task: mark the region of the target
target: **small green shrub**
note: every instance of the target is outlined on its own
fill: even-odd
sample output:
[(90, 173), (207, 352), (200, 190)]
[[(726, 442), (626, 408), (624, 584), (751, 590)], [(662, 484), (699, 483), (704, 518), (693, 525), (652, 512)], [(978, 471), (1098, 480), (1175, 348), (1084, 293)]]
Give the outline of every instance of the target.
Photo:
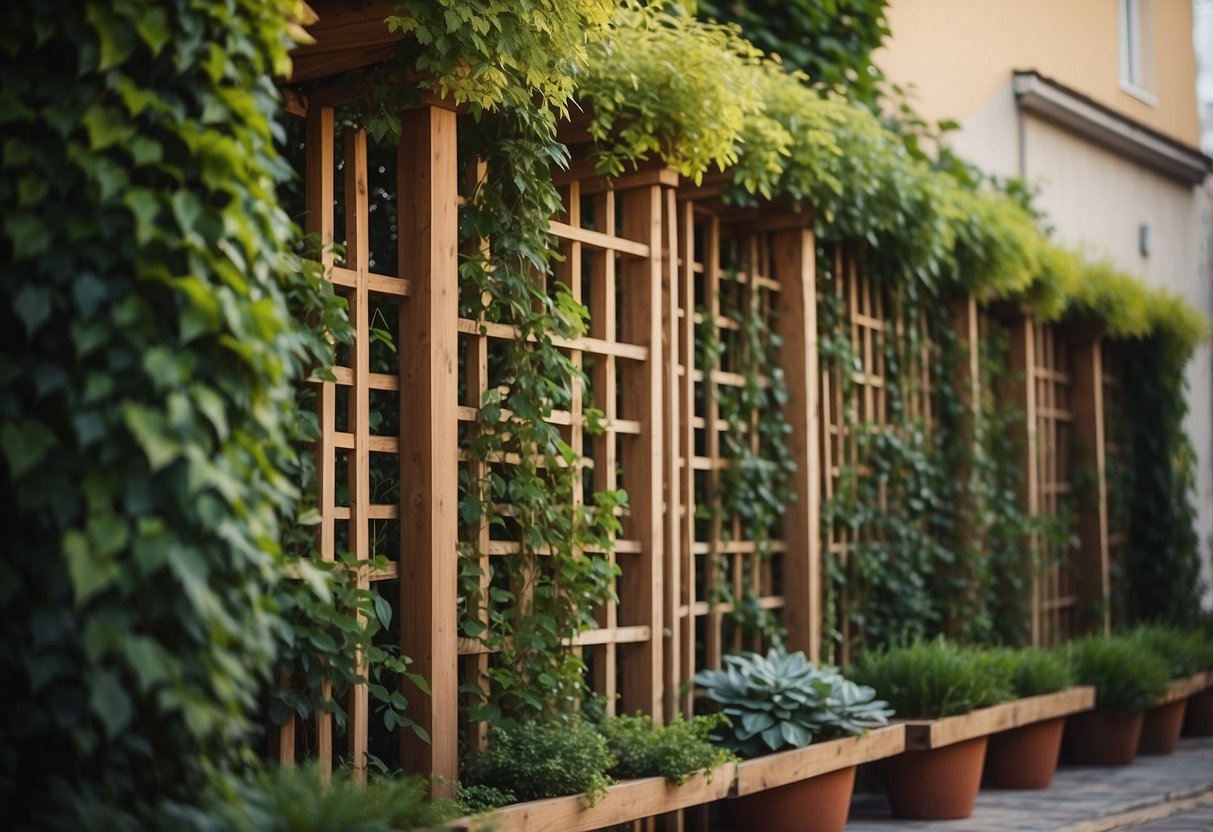
[(989, 651), (959, 646), (940, 639), (935, 641), (917, 641), (908, 645), (866, 654), (851, 672), (855, 680), (879, 690), (899, 715), (922, 718), (934, 718), (961, 714), (1013, 698), (1010, 667)]
[(1128, 636), (1140, 642), (1146, 650), (1163, 659), (1168, 665), (1171, 678), (1178, 678), (1192, 675), (1206, 669), (1209, 649), (1207, 641), (1200, 633), (1161, 625), (1144, 625), (1132, 631)]
[(999, 653), (1001, 660), (1007, 662), (1011, 689), (1015, 697), (1028, 697), (1060, 691), (1075, 685), (1075, 675), (1066, 655), (1061, 652), (1029, 648), (1018, 650), (1006, 650)]
[(615, 764), (605, 737), (591, 724), (575, 715), (542, 721), (526, 720), (510, 726), (496, 726), (491, 730), (485, 751), (474, 756), (469, 764), (467, 782), (472, 786), (488, 786), (511, 794), (520, 801), (585, 793), (592, 804), (612, 782), (607, 773)]
[(456, 788), (455, 800), (461, 815), (472, 815), (482, 813), (498, 807), (518, 802), (517, 796), (511, 790), (485, 785), (474, 785), (459, 783)]
[(725, 714), (717, 713), (684, 720), (679, 716), (667, 725), (654, 727), (649, 716), (619, 716), (606, 719), (599, 727), (616, 762), (610, 773), (616, 778), (632, 778), (662, 776), (681, 784), (691, 774), (700, 770), (709, 771), (734, 759), (733, 755), (711, 743), (710, 734), (714, 729), (730, 725)]
[(744, 653), (726, 656), (724, 669), (702, 671), (695, 676), (696, 683), (704, 687), (713, 701), (720, 704), (732, 727), (732, 731), (712, 738), (743, 757), (751, 757), (784, 749), (804, 747), (814, 740), (861, 734), (869, 728), (886, 724), (892, 712), (886, 702), (875, 699), (875, 691), (847, 680), (835, 666), (813, 666), (802, 652), (788, 654), (780, 649), (772, 649), (766, 656)]
[(1097, 688), (1097, 704), (1128, 712), (1142, 710), (1150, 706), (1157, 697), (1166, 691), (1170, 677), (1168, 665), (1164, 659), (1148, 649), (1142, 640), (1130, 637), (1114, 636), (1093, 636), (1075, 642), (1067, 649), (1078, 683), (1093, 685)]

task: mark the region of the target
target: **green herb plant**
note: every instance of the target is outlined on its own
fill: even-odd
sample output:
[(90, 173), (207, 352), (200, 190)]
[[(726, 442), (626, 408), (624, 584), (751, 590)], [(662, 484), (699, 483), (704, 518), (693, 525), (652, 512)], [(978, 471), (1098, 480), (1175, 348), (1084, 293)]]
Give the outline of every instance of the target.
[[(467, 785), (496, 789), (496, 797), (510, 797), (514, 802), (584, 793), (592, 805), (612, 782), (608, 773), (616, 764), (606, 739), (593, 724), (574, 714), (540, 721), (526, 721), (495, 726), (490, 731), (485, 750), (472, 756), (467, 767)], [(475, 793), (480, 799), (494, 794), (480, 790)]]
[(876, 687), (899, 715), (912, 718), (937, 718), (962, 714), (1013, 699), (1011, 668), (988, 651), (977, 648), (960, 646), (942, 639), (916, 641), (905, 646), (893, 647), (864, 654), (850, 671), (858, 682)]
[(680, 785), (696, 771), (706, 771), (709, 777), (714, 769), (736, 759), (729, 752), (711, 743), (710, 735), (713, 730), (729, 725), (726, 715), (717, 713), (684, 719), (679, 715), (662, 727), (653, 725), (651, 718), (645, 715), (609, 717), (600, 724), (599, 729), (606, 738), (609, 750), (616, 762), (609, 774), (619, 779), (662, 776)]
[(1141, 711), (1151, 706), (1157, 698), (1165, 692), (1169, 684), (1171, 668), (1167, 660), (1151, 651), (1144, 641), (1125, 636), (1090, 636), (1074, 642), (1066, 649), (1078, 683), (1096, 686), (1097, 705), (1125, 712)]

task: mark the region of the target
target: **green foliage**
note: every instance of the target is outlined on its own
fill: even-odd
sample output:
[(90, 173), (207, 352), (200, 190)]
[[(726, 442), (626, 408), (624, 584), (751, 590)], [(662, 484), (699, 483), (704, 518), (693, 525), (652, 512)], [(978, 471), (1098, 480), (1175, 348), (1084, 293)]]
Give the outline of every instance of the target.
[(1157, 625), (1143, 625), (1129, 632), (1126, 636), (1139, 642), (1147, 652), (1162, 658), (1168, 665), (1170, 677), (1174, 679), (1189, 676), (1205, 670), (1209, 665), (1209, 647), (1207, 639), (1197, 631)]
[(716, 738), (726, 747), (744, 757), (751, 757), (784, 749), (805, 747), (815, 739), (828, 739), (864, 733), (868, 728), (885, 725), (892, 712), (885, 701), (875, 699), (876, 691), (845, 679), (837, 667), (828, 666), (816, 667), (800, 652), (789, 654), (776, 647), (765, 655), (743, 653), (724, 656), (724, 669), (699, 671), (694, 681), (706, 689), (711, 700), (721, 705), (723, 713), (731, 720), (732, 731)]
[(443, 827), (443, 822), (456, 816), (456, 806), (447, 802), (432, 803), (429, 799), (427, 782), (419, 778), (394, 778), (372, 779), (365, 786), (340, 771), (329, 778), (314, 765), (296, 768), (275, 768), (234, 780), (225, 787), (208, 794), (199, 810), (166, 811), (166, 827), (191, 832), (223, 832), (236, 829), (257, 830), (261, 832), (387, 832), (400, 829), (417, 830)]
[(471, 104), (473, 111), (492, 110), (506, 104), (539, 113), (548, 106), (564, 111), (574, 87), (574, 77), (587, 58), (588, 45), (602, 34), (616, 4), (610, 0), (528, 0), (522, 3), (505, 0), (396, 0), (398, 14), (387, 17), (388, 29), (412, 35), (404, 45), (406, 61), (424, 78), (430, 79), (438, 92), (460, 104)]
[[(296, 383), (332, 358), (326, 331), (340, 327), (341, 312), (321, 275), (291, 253), (295, 229), (277, 205), (275, 186), (288, 174), (274, 147), (277, 94), (269, 76), (288, 67), (286, 30), (295, 2), (41, 2), (14, 7), (0, 40), (0, 119), (4, 132), (0, 180), (5, 271), (0, 312), (0, 503), (6, 507), (8, 546), (24, 555), (0, 563), (0, 609), (7, 635), (0, 656), (6, 706), (0, 720), (0, 798), (19, 827), (40, 807), (64, 808), (51, 794), (59, 788), (134, 811), (159, 798), (192, 800), (213, 772), (246, 762), (250, 717), (283, 643), (296, 636), (286, 608), (295, 603), (331, 604), (332, 592), (323, 574), (289, 562), (280, 545), (304, 477), (294, 450)], [(319, 635), (318, 652), (339, 653)]]
[(703, 769), (708, 772), (733, 760), (734, 756), (710, 743), (709, 735), (716, 728), (728, 725), (728, 718), (721, 714), (697, 716), (685, 721), (680, 715), (664, 726), (653, 726), (650, 716), (638, 715), (612, 717), (603, 721), (599, 728), (606, 738), (609, 750), (616, 763), (609, 773), (618, 779), (662, 776), (680, 785), (690, 775)]
[(1176, 360), (1171, 346), (1159, 336), (1123, 349), (1123, 378), (1132, 379), (1133, 394), (1127, 398), (1132, 471), (1128, 474), (1132, 487), (1128, 505), (1128, 542), (1124, 581), (1134, 588), (1128, 599), (1130, 620), (1186, 625), (1192, 623), (1200, 611), (1201, 585), (1200, 550), (1195, 528), (1195, 509), (1191, 501), (1195, 487), (1196, 455), (1183, 423), (1188, 409), (1183, 361)]
[(594, 726), (574, 714), (541, 721), (527, 721), (491, 728), (486, 750), (473, 756), (468, 764), (468, 783), (477, 786), (490, 786), (512, 795), (521, 801), (585, 793), (591, 804), (604, 793), (611, 780), (607, 773), (615, 764), (606, 739)]
[(846, 93), (847, 97), (876, 109), (883, 74), (871, 61), (871, 55), (890, 34), (885, 14), (886, 0), (790, 0), (746, 0), (742, 2), (722, 2), (718, 0), (698, 0), (698, 14), (706, 19), (739, 24), (746, 38), (767, 53), (779, 55), (788, 66), (805, 72), (815, 85)]
[(916, 641), (910, 644), (864, 654), (852, 670), (852, 675), (858, 682), (872, 686), (884, 696), (899, 715), (917, 718), (935, 718), (961, 714), (1012, 699), (1011, 668), (989, 651), (959, 645), (940, 639), (931, 641)]
[(1070, 644), (1067, 652), (1077, 680), (1080, 684), (1097, 686), (1097, 704), (1126, 712), (1139, 711), (1149, 707), (1167, 689), (1170, 678), (1170, 669), (1166, 660), (1150, 651), (1144, 642), (1122, 636), (1090, 636)]
[(518, 798), (511, 791), (486, 785), (467, 785), (461, 783), (457, 784), (455, 799), (461, 815), (479, 814), (503, 806), (518, 802)]
[(1017, 697), (1028, 697), (1060, 691), (1075, 685), (1075, 674), (1064, 651), (1053, 651), (1034, 648), (1025, 648), (1017, 650), (1004, 650), (997, 653), (999, 660), (1006, 663), (1010, 670), (1011, 692)]

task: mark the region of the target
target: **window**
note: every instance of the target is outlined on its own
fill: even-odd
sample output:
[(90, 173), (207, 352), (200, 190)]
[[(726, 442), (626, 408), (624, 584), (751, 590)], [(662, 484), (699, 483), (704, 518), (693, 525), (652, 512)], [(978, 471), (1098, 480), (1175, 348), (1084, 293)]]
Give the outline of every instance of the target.
[(1154, 78), (1151, 18), (1151, 0), (1118, 0), (1120, 43), (1120, 83), (1123, 90), (1151, 105), (1157, 104), (1154, 94)]

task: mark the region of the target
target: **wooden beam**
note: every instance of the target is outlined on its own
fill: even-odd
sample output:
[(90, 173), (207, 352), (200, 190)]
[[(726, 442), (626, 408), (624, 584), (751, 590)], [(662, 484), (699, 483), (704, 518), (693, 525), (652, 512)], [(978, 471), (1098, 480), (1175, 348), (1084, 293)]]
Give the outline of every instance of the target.
[(335, 0), (331, 2), (311, 2), (318, 16), (316, 22), (306, 27), (308, 33), (315, 39), (315, 43), (296, 47), (291, 53), (293, 65), (290, 83), (300, 83), (338, 74), (384, 61), (394, 54), (396, 44), (406, 38), (402, 33), (389, 31), (385, 21), (388, 16), (395, 13), (395, 4), (390, 0)]
[(823, 572), (820, 529), (821, 485), (819, 432), (821, 423), (817, 339), (815, 244), (813, 232), (806, 227), (773, 234), (772, 242), (775, 272), (783, 287), (776, 297), (778, 326), (783, 339), (781, 357), (789, 399), (783, 411), (792, 429), (786, 444), (797, 469), (788, 477), (796, 500), (788, 505), (783, 523), (786, 549), (783, 559), (784, 624), (788, 632), (788, 648), (803, 651), (815, 662), (819, 660), (822, 642), (822, 588)]
[(1099, 336), (1083, 333), (1071, 341), (1074, 370), (1071, 406), (1075, 444), (1082, 455), (1075, 463), (1093, 473), (1093, 482), (1076, 495), (1078, 512), (1076, 528), (1079, 540), (1073, 574), (1079, 599), (1078, 614), (1082, 627), (1110, 633), (1111, 625), (1107, 485), (1103, 391), (1102, 346)]
[(1090, 710), (1095, 707), (1096, 691), (1093, 686), (1078, 686), (1056, 692), (1030, 697), (975, 710), (964, 714), (931, 720), (906, 722), (906, 749), (911, 750), (925, 750), (938, 748), (1045, 720), (1052, 719)]
[(413, 296), (401, 304), (401, 350), (400, 441), (402, 541), (400, 595), (401, 649), (431, 688), (428, 696), (406, 679), (403, 684), (411, 718), (431, 735), (428, 744), (407, 730), (402, 732), (402, 765), (407, 772), (435, 775), (434, 794), (448, 796), (458, 775), (457, 752), (457, 403), (457, 202), (456, 115), (438, 107), (424, 107), (403, 113), (398, 170), (399, 212), (399, 275), (412, 280)]
[(620, 461), (631, 508), (625, 521), (625, 536), (641, 542), (641, 552), (621, 562), (619, 623), (625, 625), (649, 624), (654, 634), (648, 642), (620, 646), (622, 679), (620, 704), (625, 714), (640, 711), (650, 714), (658, 724), (663, 720), (663, 616), (664, 518), (662, 500), (664, 425), (663, 417), (662, 286), (663, 282), (662, 245), (663, 186), (651, 185), (620, 193), (623, 204), (621, 236), (647, 244), (655, 256), (642, 260), (625, 258), (620, 266), (621, 296), (621, 341), (649, 347), (649, 361), (621, 366), (619, 384), (624, 417), (641, 421), (641, 436), (620, 436)]

